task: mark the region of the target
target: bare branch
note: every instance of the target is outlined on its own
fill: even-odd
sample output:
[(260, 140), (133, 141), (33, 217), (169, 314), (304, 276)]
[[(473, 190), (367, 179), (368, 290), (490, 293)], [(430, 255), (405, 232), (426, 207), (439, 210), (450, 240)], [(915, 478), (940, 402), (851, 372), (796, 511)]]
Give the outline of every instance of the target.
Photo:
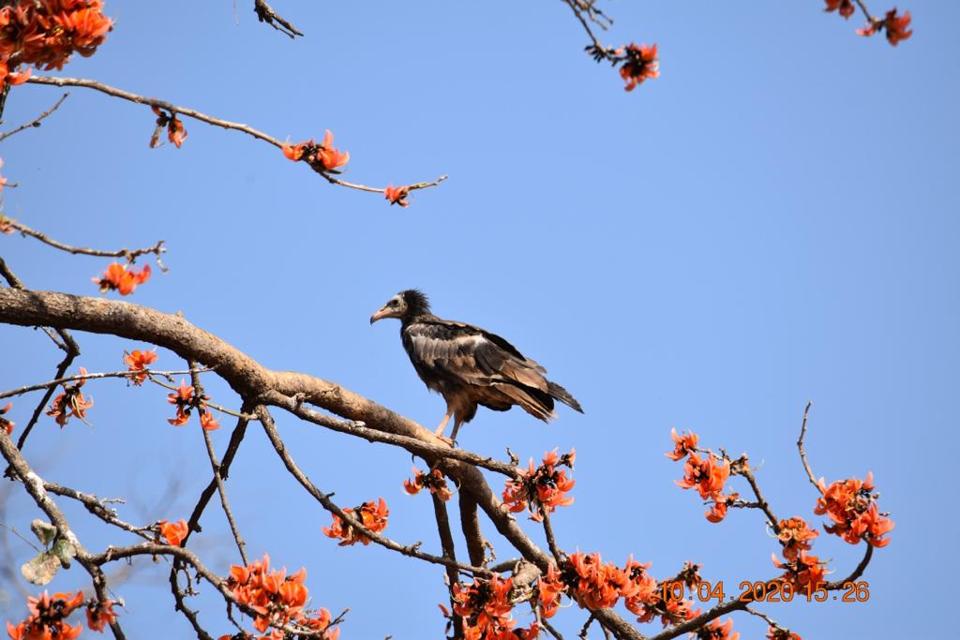
[(810, 482), (817, 490), (819, 493), (823, 493), (816, 479), (808, 461), (804, 445), (804, 441), (806, 434), (809, 410), (812, 406), (812, 401), (808, 401), (803, 412), (800, 434), (797, 443), (798, 450), (803, 467)]
[(54, 113), (68, 97), (69, 93), (64, 93), (50, 108), (43, 112), (31, 121), (19, 126), (8, 132), (0, 133), (0, 142), (18, 133), (30, 128), (38, 128), (42, 125), (42, 121)]
[(288, 21), (283, 18), (264, 0), (255, 0), (254, 5), (254, 10), (260, 22), (264, 22), (278, 31), (288, 36), (293, 39), (297, 36), (305, 35), (301, 32)]
[(150, 247), (136, 249), (102, 250), (71, 246), (51, 238), (41, 232), (37, 231), (18, 221), (3, 217), (4, 224), (18, 231), (24, 236), (32, 237), (54, 248), (76, 255), (84, 255), (96, 257), (122, 258), (132, 263), (138, 258), (144, 255), (151, 254), (155, 255), (158, 266), (164, 271), (168, 270), (161, 261), (161, 255), (166, 252), (163, 239)]

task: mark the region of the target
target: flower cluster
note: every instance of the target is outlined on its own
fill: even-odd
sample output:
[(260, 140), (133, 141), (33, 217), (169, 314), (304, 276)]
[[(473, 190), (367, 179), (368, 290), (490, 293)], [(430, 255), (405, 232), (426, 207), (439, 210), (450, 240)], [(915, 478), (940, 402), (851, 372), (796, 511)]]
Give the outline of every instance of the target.
[[(897, 46), (901, 41), (909, 39), (913, 31), (909, 29), (911, 22), (911, 16), (909, 10), (898, 16), (898, 10), (894, 8), (886, 12), (883, 18), (877, 18), (869, 17), (869, 22), (865, 27), (857, 30), (858, 35), (869, 37), (880, 31), (885, 31), (889, 43), (893, 46)], [(836, 12), (844, 18), (848, 20), (855, 12), (854, 0), (825, 0), (826, 5), (825, 12)]]
[(415, 495), (425, 488), (432, 494), (444, 501), (448, 501), (452, 496), (452, 492), (449, 488), (445, 478), (439, 469), (433, 469), (428, 473), (421, 471), (417, 468), (413, 468), (414, 477), (404, 481), (403, 485), (406, 492), (411, 495)]
[(350, 156), (349, 152), (342, 152), (333, 147), (333, 135), (330, 130), (326, 130), (323, 140), (319, 145), (312, 139), (293, 145), (285, 143), (282, 147), (282, 151), (285, 156), (292, 161), (304, 161), (317, 171), (327, 173), (339, 173), (339, 169), (347, 164)]
[(395, 187), (389, 184), (384, 191), (385, 197), (391, 205), (397, 204), (401, 207), (408, 207), (409, 203), (407, 199), (410, 189), (408, 186)]
[(147, 366), (156, 361), (157, 357), (155, 350), (149, 351), (134, 350), (131, 352), (124, 352), (123, 362), (128, 365), (128, 368), (131, 373), (130, 378), (134, 385), (141, 386), (148, 376)]
[[(638, 622), (649, 622), (659, 616), (664, 626), (679, 623), (693, 618), (700, 614), (700, 610), (694, 608), (693, 600), (675, 596), (673, 591), (665, 588), (664, 583), (674, 584), (681, 583), (688, 589), (694, 589), (700, 584), (699, 565), (691, 562), (686, 562), (678, 574), (669, 580), (657, 584), (655, 593), (651, 594), (647, 593), (645, 599), (639, 603), (629, 600), (627, 602), (629, 610), (638, 615)], [(645, 570), (647, 565), (639, 565)]]
[[(638, 621), (645, 623), (659, 617), (665, 626), (691, 619), (699, 615), (699, 610), (694, 609), (692, 600), (664, 597), (667, 591), (648, 571), (650, 564), (637, 562), (631, 557), (622, 569), (613, 563), (604, 563), (598, 553), (588, 554), (578, 552), (571, 555), (560, 564), (559, 569), (551, 567), (545, 576), (540, 579), (538, 600), (543, 618), (549, 618), (557, 611), (562, 593), (571, 596), (581, 607), (593, 609), (614, 607), (622, 597), (626, 609), (638, 616)], [(691, 589), (700, 583), (699, 566), (692, 563), (686, 563), (681, 571), (668, 582), (674, 583), (681, 582)]]
[[(360, 521), (364, 528), (374, 533), (379, 533), (385, 529), (388, 522), (389, 510), (385, 501), (381, 496), (376, 503), (372, 501), (365, 502), (356, 508), (347, 508), (342, 510)], [(328, 537), (341, 539), (340, 546), (348, 546), (359, 542), (367, 546), (371, 541), (369, 537), (351, 525), (343, 521), (338, 515), (334, 514), (332, 525), (321, 530)]]
[[(279, 627), (292, 623), (319, 633), (316, 637), (326, 640), (337, 640), (341, 629), (331, 626), (332, 619), (328, 610), (322, 608), (312, 614), (304, 608), (308, 599), (308, 590), (304, 583), (307, 571), (303, 568), (291, 575), (287, 575), (286, 569), (270, 570), (270, 558), (265, 554), (263, 558), (244, 566), (232, 565), (226, 585), (236, 600), (255, 612), (254, 627), (263, 634), (270, 626)], [(282, 629), (275, 629), (271, 634), (263, 636), (263, 640), (282, 640), (286, 637)], [(232, 636), (222, 636), (222, 640)]]
[(823, 583), (826, 573), (826, 563), (821, 561), (818, 557), (800, 550), (794, 558), (781, 561), (772, 553), (772, 560), (775, 567), (786, 570), (781, 578), (790, 583), (797, 589), (807, 588), (814, 590)]
[(783, 548), (784, 557), (790, 560), (795, 560), (801, 552), (809, 551), (811, 548), (810, 541), (819, 535), (819, 532), (810, 529), (804, 519), (799, 517), (791, 517), (793, 518), (779, 520), (779, 528), (778, 539)]
[(566, 495), (573, 487), (576, 481), (566, 476), (566, 471), (556, 469), (564, 465), (572, 470), (576, 455), (572, 448), (570, 452), (561, 456), (554, 450), (545, 454), (541, 465), (535, 468), (532, 458), (526, 471), (520, 469), (518, 478), (507, 481), (503, 494), (504, 505), (511, 512), (520, 512), (526, 509), (530, 511), (532, 520), (541, 521), (544, 514), (550, 514), (559, 506), (567, 506), (573, 503), (574, 499)]
[(884, 18), (872, 20), (867, 26), (857, 31), (858, 34), (867, 37), (871, 36), (878, 31), (885, 31), (888, 42), (893, 46), (897, 46), (902, 41), (909, 39), (912, 35), (913, 31), (909, 28), (911, 23), (911, 16), (909, 10), (902, 15), (898, 15), (897, 9), (894, 8), (886, 13)]
[(625, 90), (629, 92), (648, 79), (654, 79), (660, 77), (657, 45), (639, 45), (632, 43), (616, 51), (616, 55), (623, 56), (625, 60), (619, 71), (621, 77), (625, 82)]
[(62, 593), (55, 593), (52, 597), (45, 591), (40, 596), (28, 598), (29, 616), (16, 626), (9, 622), (7, 624), (7, 631), (11, 640), (73, 640), (78, 637), (83, 629), (82, 625), (71, 625), (67, 623), (67, 619), (84, 601), (83, 593), (79, 591), (74, 594)]
[(802, 640), (801, 636), (785, 628), (774, 626), (770, 626), (767, 631), (766, 640)]
[[(63, 384), (64, 391), (55, 397), (45, 415), (52, 416), (60, 427), (64, 427), (72, 416), (84, 421), (86, 416), (86, 411), (93, 406), (93, 400), (84, 396), (81, 390), (86, 381), (82, 379), (72, 384)], [(79, 376), (87, 376), (87, 370), (81, 366), (79, 370)]]
[(201, 427), (207, 431), (219, 430), (219, 423), (206, 407), (207, 396), (197, 394), (194, 387), (182, 381), (180, 385), (173, 393), (168, 394), (168, 402), (176, 406), (176, 416), (167, 420), (172, 426), (182, 426), (188, 422), (193, 409), (197, 407), (200, 417)]
[(738, 493), (723, 494), (725, 484), (731, 473), (731, 462), (708, 451), (703, 458), (697, 452), (698, 435), (693, 433), (678, 434), (674, 428), (671, 433), (675, 449), (665, 455), (676, 462), (687, 457), (684, 469), (684, 478), (676, 483), (683, 489), (696, 488), (702, 499), (711, 501), (711, 508), (704, 514), (710, 522), (717, 523), (725, 518), (729, 505), (739, 498)]
[(857, 544), (861, 539), (876, 547), (884, 547), (891, 541), (884, 536), (894, 528), (894, 522), (885, 515), (880, 513), (876, 502), (877, 496), (872, 493), (874, 488), (872, 471), (862, 480), (853, 478), (835, 482), (828, 487), (822, 477), (818, 482), (822, 495), (817, 501), (814, 511), (817, 515), (828, 515), (834, 524), (824, 526), (827, 532), (841, 537), (850, 544)]
[(14, 403), (10, 402), (0, 409), (0, 430), (5, 431), (7, 435), (11, 435), (16, 424), (3, 416), (12, 408), (13, 404)]
[(733, 620), (729, 618), (726, 622), (722, 623), (718, 620), (714, 620), (697, 630), (694, 636), (697, 640), (738, 640), (740, 636), (739, 632), (731, 632), (733, 625)]
[(93, 55), (112, 27), (112, 21), (103, 15), (103, 0), (13, 0), (0, 9), (0, 86), (20, 84), (29, 78), (30, 70), (14, 71), (20, 65), (33, 65), (47, 69), (61, 69), (75, 51), (86, 58)]
[(125, 296), (133, 293), (138, 286), (144, 283), (150, 278), (151, 272), (149, 265), (145, 265), (138, 273), (126, 264), (115, 262), (110, 264), (101, 277), (95, 277), (91, 280), (97, 285), (102, 293), (115, 290), (121, 295)]
[(150, 141), (150, 148), (156, 148), (159, 144), (160, 132), (166, 127), (168, 140), (178, 148), (180, 148), (187, 137), (188, 134), (182, 122), (174, 112), (167, 113), (154, 104), (151, 108), (157, 118), (156, 123), (156, 127)]
[(169, 522), (163, 519), (157, 523), (160, 534), (169, 545), (176, 546), (181, 546), (189, 533), (189, 528), (188, 523), (182, 519), (175, 522)]
[[(6, 234), (8, 235), (13, 233), (14, 229), (6, 217), (0, 214), (0, 233)], [(8, 180), (4, 177), (0, 175), (0, 191), (8, 184)], [(2, 159), (0, 159), (0, 167), (1, 169), (4, 163)]]
[(539, 634), (539, 627), (535, 622), (527, 629), (514, 629), (516, 623), (511, 616), (513, 606), (510, 597), (513, 584), (511, 579), (501, 579), (497, 574), (488, 580), (474, 579), (473, 584), (465, 585), (458, 583), (452, 586), (453, 611), (463, 619), (464, 635), (465, 640), (534, 640)]

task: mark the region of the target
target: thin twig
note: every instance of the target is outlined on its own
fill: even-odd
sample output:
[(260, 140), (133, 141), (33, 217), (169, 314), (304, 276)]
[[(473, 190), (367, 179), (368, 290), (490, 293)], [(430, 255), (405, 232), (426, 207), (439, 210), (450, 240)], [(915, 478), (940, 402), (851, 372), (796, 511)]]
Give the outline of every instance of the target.
[(273, 420), (265, 406), (259, 405), (255, 411), (267, 436), (284, 465), (291, 474), (323, 508), (335, 515), (342, 521), (378, 545), (399, 553), (435, 564), (454, 567), (459, 570), (483, 577), (490, 577), (492, 572), (482, 567), (466, 565), (447, 558), (419, 551), (420, 543), (409, 545), (403, 545), (386, 537), (371, 531), (353, 516), (345, 512), (330, 499), (329, 495), (319, 490), (295, 463), (279, 435)]
[(809, 411), (812, 406), (812, 401), (808, 401), (803, 412), (800, 434), (797, 443), (799, 454), (801, 461), (807, 476), (811, 484), (816, 488), (818, 492), (822, 493), (822, 490), (813, 473), (806, 454), (804, 443), (807, 427), (808, 417)]
[[(245, 565), (249, 564), (245, 543), (238, 527), (228, 499), (224, 481), (220, 474), (220, 465), (214, 449), (212, 439), (208, 430), (201, 428), (209, 461), (210, 461), (213, 474), (213, 478), (216, 483), (223, 511), (226, 517), (243, 563)], [(196, 363), (192, 361), (187, 361), (191, 372), (191, 380), (197, 397), (203, 398), (204, 393)], [(198, 410), (202, 424), (204, 414), (206, 410), (203, 406), (198, 406)]]
[[(46, 382), (22, 387), (0, 393), (0, 399), (20, 395), (34, 391), (55, 387), (72, 382), (100, 379), (115, 378), (128, 378), (139, 373), (127, 370), (123, 371), (95, 373), (57, 378)], [(210, 371), (210, 368), (200, 368), (195, 370), (173, 371), (157, 371), (143, 370), (151, 375), (184, 375)]]
[(283, 18), (264, 0), (255, 0), (254, 5), (254, 10), (260, 22), (264, 22), (278, 31), (289, 36), (292, 40), (297, 36), (305, 35), (301, 32), (288, 21)]
[(31, 121), (21, 125), (14, 129), (8, 132), (0, 133), (0, 142), (20, 132), (30, 128), (37, 128), (41, 126), (42, 121), (54, 113), (61, 105), (70, 94), (65, 92), (50, 108), (43, 112)]
[(96, 257), (102, 257), (123, 258), (132, 263), (138, 258), (144, 255), (151, 254), (155, 255), (157, 263), (161, 270), (166, 271), (166, 267), (161, 261), (161, 255), (166, 252), (163, 239), (149, 247), (135, 249), (105, 250), (77, 247), (63, 243), (49, 237), (44, 233), (37, 231), (18, 221), (7, 218), (3, 220), (5, 224), (20, 232), (22, 235), (32, 237), (54, 248), (76, 255), (84, 255)]

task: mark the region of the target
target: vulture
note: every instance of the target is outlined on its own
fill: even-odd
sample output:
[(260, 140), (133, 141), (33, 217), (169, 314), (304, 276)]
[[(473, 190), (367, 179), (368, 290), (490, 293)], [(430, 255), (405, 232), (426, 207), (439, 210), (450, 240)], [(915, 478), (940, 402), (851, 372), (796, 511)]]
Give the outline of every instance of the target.
[(516, 405), (540, 420), (547, 421), (554, 416), (554, 400), (558, 400), (579, 412), (584, 413), (577, 400), (561, 386), (547, 379), (545, 369), (536, 362), (526, 357), (504, 338), (476, 326), (440, 318), (432, 314), (427, 296), (418, 290), (406, 290), (397, 294), (370, 317), (370, 324), (385, 318), (400, 319), (402, 343), (418, 375), (430, 390), (440, 393), (446, 401), (447, 411), (435, 434), (442, 437), (450, 418), (454, 416), (454, 427), (450, 438), (454, 443), (460, 426), (473, 419), (479, 405), (498, 411), (506, 411)]

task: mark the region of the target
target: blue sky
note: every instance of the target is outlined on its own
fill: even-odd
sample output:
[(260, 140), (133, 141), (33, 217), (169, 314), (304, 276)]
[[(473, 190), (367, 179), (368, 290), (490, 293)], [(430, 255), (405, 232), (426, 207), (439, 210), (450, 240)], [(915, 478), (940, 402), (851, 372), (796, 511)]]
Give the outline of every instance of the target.
[[(704, 576), (728, 585), (776, 575), (768, 556), (777, 549), (757, 513), (734, 513), (720, 526), (707, 523), (698, 497), (673, 486), (682, 469), (665, 458), (671, 426), (696, 430), (705, 445), (749, 453), (775, 512), (821, 522), (794, 448), (803, 404), (813, 399), (808, 449), (815, 473), (831, 480), (872, 472), (897, 528), (868, 571), (871, 598), (866, 604), (770, 604), (763, 610), (807, 637), (923, 637), (940, 632), (940, 619), (906, 611), (939, 611), (954, 600), (938, 577), (960, 568), (945, 548), (958, 537), (958, 521), (946, 497), (953, 473), (939, 457), (953, 438), (960, 341), (957, 39), (960, 5), (911, 0), (916, 35), (897, 48), (853, 34), (859, 23), (821, 12), (821, 3), (619, 3), (608, 7), (617, 20), (608, 42), (659, 42), (662, 76), (627, 95), (616, 73), (584, 56), (585, 34), (560, 2), (490, 3), (289, 3), (274, 4), (308, 35), (293, 42), (256, 22), (247, 2), (107, 3), (117, 27), (94, 58), (74, 60), (63, 72), (168, 99), (296, 141), (332, 131), (352, 157), (346, 178), (374, 184), (405, 183), (450, 174), (443, 187), (414, 194), (410, 209), (389, 208), (381, 198), (332, 187), (267, 144), (188, 120), (185, 146), (147, 149), (154, 118), (148, 109), (78, 89), (44, 126), (4, 142), (4, 175), (21, 186), (4, 192), (4, 212), (69, 243), (109, 248), (167, 242), (169, 271), (145, 284), (133, 301), (185, 316), (273, 368), (306, 371), (341, 383), (429, 426), (440, 421), (444, 404), (414, 376), (393, 323), (367, 324), (368, 315), (399, 289), (417, 286), (431, 294), (437, 314), (482, 325), (508, 338), (578, 397), (587, 414), (566, 411), (549, 427), (520, 412), (482, 412), (461, 434), (463, 446), (500, 457), (507, 445), (525, 459), (556, 447), (577, 449), (575, 505), (553, 518), (561, 544), (621, 562), (631, 553), (665, 577), (689, 559), (702, 562)], [(434, 605), (445, 600), (441, 572), (373, 547), (340, 549), (319, 532), (330, 520), (284, 472), (261, 432), (252, 427), (229, 479), (232, 501), (253, 555), (269, 551), (277, 564), (307, 568), (313, 602), (335, 611), (350, 607), (343, 638), (439, 638), (444, 625)], [(199, 428), (172, 429), (163, 390), (99, 383), (89, 426), (42, 421), (25, 452), (45, 476), (101, 495), (129, 497), (121, 513), (133, 522), (186, 517), (209, 473)], [(318, 485), (347, 506), (382, 495), (391, 503), (390, 536), (438, 549), (429, 500), (401, 492), (412, 463), (405, 453), (342, 438), (279, 415), (280, 428), (296, 458)], [(0, 253), (31, 287), (97, 295), (90, 280), (107, 261), (59, 254), (30, 240), (4, 236)], [(133, 636), (189, 637), (165, 589), (166, 568), (143, 566), (116, 591), (128, 602), (123, 621)], [(40, 333), (0, 327), (1, 388), (49, 379), (59, 356)], [(218, 571), (237, 560), (222, 517), (212, 510), (196, 543)], [(115, 370), (132, 343), (81, 334), (82, 365), (92, 371)], [(36, 115), (59, 96), (53, 87), (15, 87), (4, 115), (7, 127)], [(814, 546), (840, 577), (858, 562), (861, 550), (823, 533)], [(16, 493), (7, 504), (7, 523), (25, 532), (35, 511)], [(96, 548), (118, 538), (69, 510), (87, 545)], [(213, 632), (229, 632), (216, 599), (198, 600)], [(22, 599), (15, 595), (0, 610), (6, 619), (23, 616)], [(758, 638), (764, 625), (741, 615), (735, 628)], [(57, 591), (83, 583), (73, 570), (50, 585)], [(559, 620), (572, 633), (586, 617), (570, 609)], [(10, 562), (22, 563), (30, 550), (14, 537)], [(225, 386), (210, 385), (215, 400), (237, 405)], [(175, 356), (162, 350), (158, 366), (180, 368)], [(27, 423), (27, 402), (18, 401), (12, 419)], [(508, 551), (486, 522), (484, 528), (505, 558)], [(213, 434), (222, 452), (230, 429)]]

